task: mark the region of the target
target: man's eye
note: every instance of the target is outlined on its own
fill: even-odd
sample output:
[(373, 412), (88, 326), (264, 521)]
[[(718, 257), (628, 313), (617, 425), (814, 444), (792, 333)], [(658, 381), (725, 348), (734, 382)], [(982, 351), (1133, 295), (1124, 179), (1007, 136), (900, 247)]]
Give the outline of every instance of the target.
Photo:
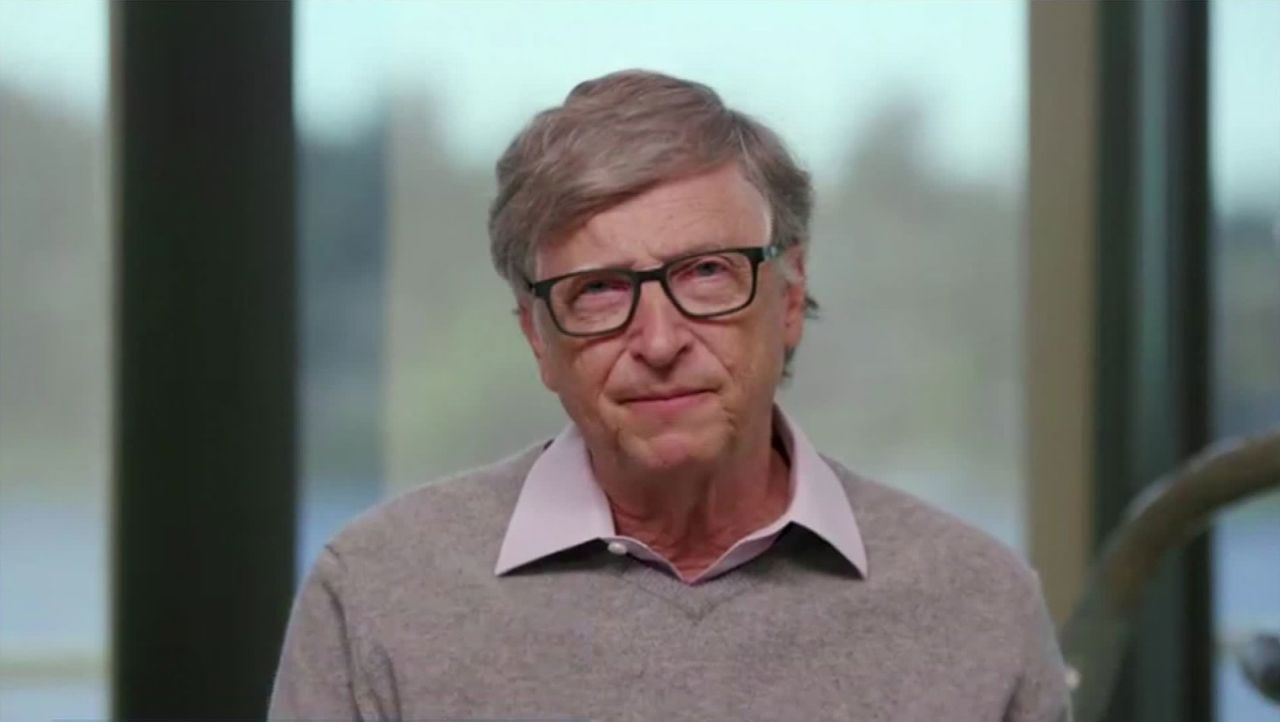
[(694, 275), (701, 277), (712, 277), (723, 273), (727, 270), (724, 264), (715, 260), (703, 260), (694, 265), (692, 269)]
[(598, 279), (584, 282), (580, 287), (578, 291), (579, 295), (596, 295), (611, 292), (626, 291), (626, 282), (612, 279)]
[(588, 299), (611, 299), (620, 295), (624, 295), (630, 292), (629, 282), (623, 278), (586, 278), (579, 281), (569, 293), (569, 297), (576, 301)]

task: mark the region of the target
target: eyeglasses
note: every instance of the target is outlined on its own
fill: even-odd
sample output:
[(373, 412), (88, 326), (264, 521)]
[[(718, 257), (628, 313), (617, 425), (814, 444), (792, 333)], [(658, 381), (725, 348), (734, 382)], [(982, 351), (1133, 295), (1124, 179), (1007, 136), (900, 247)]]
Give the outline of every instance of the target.
[(556, 327), (565, 335), (579, 337), (601, 336), (614, 333), (626, 327), (634, 317), (642, 284), (656, 280), (677, 309), (688, 318), (707, 319), (734, 313), (748, 306), (755, 297), (759, 264), (778, 256), (782, 249), (775, 244), (700, 252), (676, 258), (656, 268), (640, 271), (624, 268), (605, 268), (580, 271), (535, 282), (526, 281), (528, 290), (546, 303)]

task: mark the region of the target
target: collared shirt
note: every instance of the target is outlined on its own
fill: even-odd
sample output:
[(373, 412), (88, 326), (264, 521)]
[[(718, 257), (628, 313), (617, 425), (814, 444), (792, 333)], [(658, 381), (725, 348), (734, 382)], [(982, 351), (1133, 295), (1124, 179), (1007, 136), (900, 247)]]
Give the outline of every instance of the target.
[(807, 528), (832, 546), (865, 577), (867, 570), (866, 553), (853, 511), (839, 479), (796, 425), (775, 406), (775, 426), (790, 458), (791, 497), (787, 509), (778, 519), (736, 541), (715, 563), (693, 578), (685, 577), (670, 561), (638, 539), (617, 535), (609, 502), (592, 471), (585, 442), (578, 428), (571, 423), (543, 452), (526, 476), (502, 543), (495, 572), (498, 576), (531, 562), (593, 540), (602, 540), (614, 554), (628, 554), (649, 563), (664, 567), (672, 574), (688, 584), (706, 581), (729, 571), (764, 553), (791, 522)]

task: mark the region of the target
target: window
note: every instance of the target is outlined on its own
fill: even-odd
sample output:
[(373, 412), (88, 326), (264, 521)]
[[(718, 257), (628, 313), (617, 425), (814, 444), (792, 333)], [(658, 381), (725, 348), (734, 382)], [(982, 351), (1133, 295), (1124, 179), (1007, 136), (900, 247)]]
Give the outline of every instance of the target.
[(110, 470), (110, 352), (109, 151), (107, 115), (107, 6), (101, 2), (11, 3), (0, 3), (0, 571), (0, 719), (103, 718), (107, 713), (108, 541), (107, 489)]
[[(297, 104), (303, 160), (303, 252), (328, 264), (308, 268), (306, 375), (332, 374), (324, 384), (308, 380), (307, 480), (305, 564), (323, 538), (383, 486), (391, 492), (499, 457), (556, 434), (565, 419), (555, 399), (541, 387), (529, 352), (511, 316), (512, 299), (489, 265), (485, 227), (494, 160), (532, 113), (560, 102), (575, 82), (623, 67), (644, 67), (700, 80), (779, 130), (814, 175), (818, 199), (811, 259), (811, 289), (826, 311), (808, 328), (793, 382), (779, 398), (823, 450), (870, 476), (926, 497), (1021, 546), (1020, 237), (1025, 128), (1025, 7), (1018, 3), (744, 3), (727, 19), (722, 6), (709, 3), (584, 3), (436, 2), (366, 6), (302, 1), (297, 7)], [(359, 469), (338, 459), (354, 438), (364, 461)]]
[[(1216, 2), (1211, 5), (1210, 134), (1214, 195), (1212, 248), (1214, 264), (1214, 432), (1217, 437), (1244, 435), (1280, 425), (1280, 94), (1280, 3), (1247, 0), (1243, 2)], [(1224, 722), (1250, 722), (1274, 719), (1275, 708), (1247, 685), (1228, 649), (1251, 633), (1280, 630), (1280, 574), (1276, 574), (1276, 558), (1280, 545), (1280, 494), (1273, 493), (1227, 512), (1215, 527), (1215, 612), (1220, 654), (1218, 664), (1218, 718)]]

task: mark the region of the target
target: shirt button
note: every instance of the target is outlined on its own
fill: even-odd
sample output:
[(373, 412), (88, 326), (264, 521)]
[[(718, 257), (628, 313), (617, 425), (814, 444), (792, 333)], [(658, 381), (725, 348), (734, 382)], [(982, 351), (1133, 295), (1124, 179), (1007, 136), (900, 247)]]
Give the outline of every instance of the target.
[(627, 546), (621, 542), (617, 541), (613, 541), (608, 544), (608, 551), (616, 555), (624, 555), (628, 553)]

